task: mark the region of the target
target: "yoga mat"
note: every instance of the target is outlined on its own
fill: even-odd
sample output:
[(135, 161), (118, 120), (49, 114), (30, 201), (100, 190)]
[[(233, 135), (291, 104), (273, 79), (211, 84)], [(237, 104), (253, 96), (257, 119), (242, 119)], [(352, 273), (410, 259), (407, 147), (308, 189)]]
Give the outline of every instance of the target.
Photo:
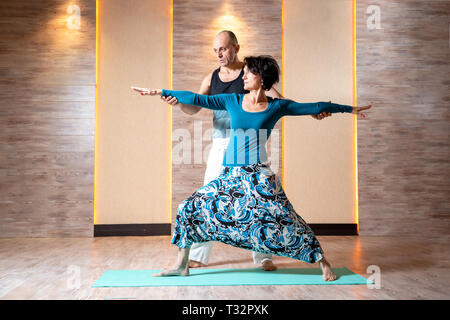
[(265, 271), (260, 268), (242, 269), (192, 269), (191, 267), (189, 276), (152, 277), (153, 273), (159, 272), (162, 270), (108, 270), (96, 281), (92, 287), (129, 287), (166, 286), (231, 286), (254, 285), (357, 285), (374, 283), (346, 268), (332, 268), (338, 278), (334, 281), (324, 281), (322, 278), (322, 272), (320, 268), (280, 268), (275, 271)]

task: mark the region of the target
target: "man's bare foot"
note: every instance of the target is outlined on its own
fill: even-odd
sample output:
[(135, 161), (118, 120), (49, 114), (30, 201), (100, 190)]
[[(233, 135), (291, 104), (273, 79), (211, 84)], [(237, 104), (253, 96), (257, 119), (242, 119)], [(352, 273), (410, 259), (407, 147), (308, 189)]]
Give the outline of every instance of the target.
[(180, 266), (179, 268), (174, 269), (164, 270), (158, 273), (152, 274), (153, 277), (166, 276), (189, 276), (189, 268), (188, 266), (182, 267), (184, 266)]
[(189, 260), (189, 262), (188, 263), (190, 268), (206, 267), (207, 265), (202, 263), (198, 261), (193, 260)]
[(262, 264), (261, 264), (264, 271), (273, 271), (277, 269), (277, 267), (273, 264), (272, 260), (269, 260), (267, 259), (263, 261)]
[(336, 280), (336, 276), (333, 271), (328, 261), (327, 261), (324, 256), (319, 262), (320, 266), (322, 270), (323, 274), (322, 276), (325, 281), (332, 281)]

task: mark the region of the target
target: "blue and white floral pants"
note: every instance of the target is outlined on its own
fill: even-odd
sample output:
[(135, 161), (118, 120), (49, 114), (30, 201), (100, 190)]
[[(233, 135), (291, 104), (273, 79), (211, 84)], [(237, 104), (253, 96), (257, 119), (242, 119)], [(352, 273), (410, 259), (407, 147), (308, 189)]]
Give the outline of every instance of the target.
[(311, 263), (321, 260), (323, 251), (313, 231), (296, 212), (287, 198), (279, 180), (267, 164), (254, 164), (240, 167), (223, 167), (221, 175), (199, 189), (179, 205), (173, 234), (172, 243), (182, 248), (190, 247), (194, 243), (209, 241), (217, 241), (237, 247), (263, 253), (288, 257)]

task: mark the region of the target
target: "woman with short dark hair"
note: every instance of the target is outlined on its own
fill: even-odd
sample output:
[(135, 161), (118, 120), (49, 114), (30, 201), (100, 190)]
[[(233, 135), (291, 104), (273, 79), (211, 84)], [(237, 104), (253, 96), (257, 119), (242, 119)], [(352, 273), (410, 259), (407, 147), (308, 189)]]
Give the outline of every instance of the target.
[(274, 83), (279, 82), (279, 66), (271, 56), (245, 57), (244, 77), (244, 89), (250, 92), (246, 94), (237, 94), (201, 95), (186, 91), (132, 88), (144, 95), (156, 95), (176, 97), (183, 104), (194, 105), (215, 110), (226, 110), (230, 113), (231, 123), (230, 142), (225, 153), (221, 175), (199, 189), (181, 203), (178, 208), (172, 243), (180, 248), (176, 269), (163, 271), (153, 276), (189, 275), (188, 259), (190, 246), (194, 243), (209, 241), (218, 241), (238, 247), (264, 253), (288, 257), (311, 263), (319, 262), (323, 272), (324, 280), (333, 282), (336, 278), (313, 231), (296, 212), (286, 196), (279, 180), (269, 167), (265, 144), (276, 123), (282, 116), (319, 114), (324, 111), (333, 113), (342, 112), (357, 114), (372, 106), (355, 107), (327, 102), (307, 103), (299, 103), (285, 99), (273, 99), (265, 95), (265, 91), (270, 89)]
[(256, 57), (250, 56), (244, 58), (244, 63), (245, 65), (251, 73), (261, 76), (261, 85), (262, 89), (266, 90), (270, 90), (275, 83), (279, 82), (279, 78), (280, 70), (278, 64), (274, 58), (270, 56), (262, 56)]

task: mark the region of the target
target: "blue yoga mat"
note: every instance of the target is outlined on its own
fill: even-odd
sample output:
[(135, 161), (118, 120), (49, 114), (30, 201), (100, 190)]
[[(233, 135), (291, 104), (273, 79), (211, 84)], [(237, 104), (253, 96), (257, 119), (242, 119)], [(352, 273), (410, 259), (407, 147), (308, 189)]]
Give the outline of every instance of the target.
[(152, 274), (162, 271), (160, 270), (108, 270), (96, 281), (92, 287), (124, 287), (173, 286), (231, 286), (254, 285), (357, 285), (374, 283), (346, 268), (332, 268), (338, 278), (334, 281), (324, 281), (322, 278), (322, 273), (320, 268), (281, 268), (274, 271), (265, 271), (260, 268), (252, 268), (250, 269), (190, 269), (190, 276), (184, 276), (152, 277)]

